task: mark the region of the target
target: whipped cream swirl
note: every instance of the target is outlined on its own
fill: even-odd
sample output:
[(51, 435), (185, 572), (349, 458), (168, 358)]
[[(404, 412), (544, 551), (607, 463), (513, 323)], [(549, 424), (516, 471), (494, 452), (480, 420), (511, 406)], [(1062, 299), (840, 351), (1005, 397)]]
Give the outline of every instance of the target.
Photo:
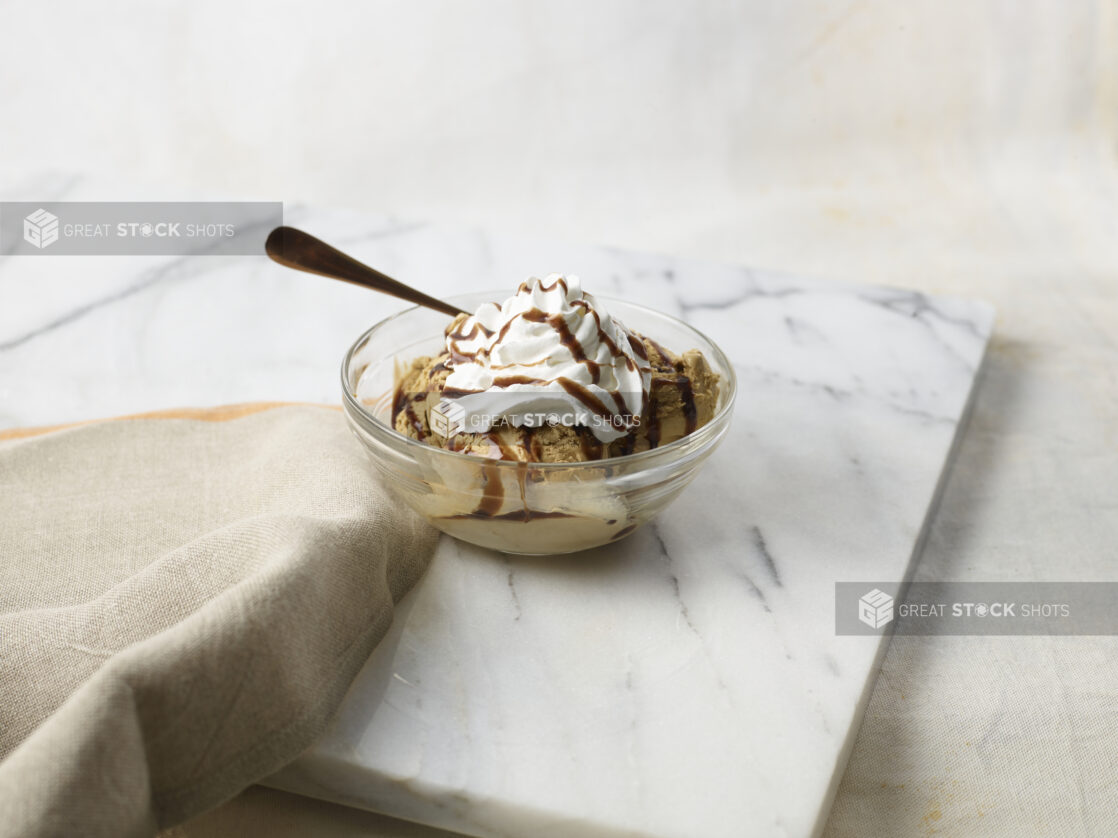
[(454, 322), (446, 337), (450, 372), (442, 395), (457, 402), (471, 420), (466, 429), (483, 433), (503, 418), (515, 426), (538, 426), (543, 420), (549, 424), (586, 425), (602, 443), (624, 436), (639, 420), (647, 401), (652, 371), (642, 340), (604, 310), (593, 296), (583, 291), (577, 277), (552, 274), (544, 279), (533, 278), (520, 285), (515, 295), (500, 303), (483, 303), (474, 314)]

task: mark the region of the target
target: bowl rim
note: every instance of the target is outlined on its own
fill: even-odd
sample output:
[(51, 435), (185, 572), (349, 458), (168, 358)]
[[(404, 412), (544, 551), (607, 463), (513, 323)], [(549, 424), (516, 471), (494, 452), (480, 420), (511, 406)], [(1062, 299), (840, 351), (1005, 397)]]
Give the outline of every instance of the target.
[[(709, 445), (721, 436), (732, 412), (737, 397), (737, 379), (733, 363), (717, 343), (701, 331), (685, 321), (670, 314), (617, 297), (594, 293), (594, 297), (609, 303), (615, 302), (670, 321), (695, 335), (711, 347), (725, 373), (720, 373), (720, 389), (724, 382), (728, 383), (728, 392), (719, 408), (706, 425), (670, 443), (643, 451), (603, 459), (571, 462), (527, 462), (489, 458), (484, 456), (436, 447), (404, 435), (372, 414), (351, 391), (348, 380), (348, 371), (355, 355), (377, 332), (392, 322), (423, 308), (416, 304), (380, 320), (360, 335), (343, 355), (340, 373), (346, 415), (363, 420), (371, 433), (384, 435), (395, 444), (404, 444), (404, 449), (454, 458), (458, 462), (501, 468), (561, 469), (594, 468), (617, 465), (642, 464), (647, 460), (658, 460), (667, 455)], [(457, 302), (460, 298), (488, 295), (500, 300), (507, 290), (465, 292), (445, 298), (449, 302)]]

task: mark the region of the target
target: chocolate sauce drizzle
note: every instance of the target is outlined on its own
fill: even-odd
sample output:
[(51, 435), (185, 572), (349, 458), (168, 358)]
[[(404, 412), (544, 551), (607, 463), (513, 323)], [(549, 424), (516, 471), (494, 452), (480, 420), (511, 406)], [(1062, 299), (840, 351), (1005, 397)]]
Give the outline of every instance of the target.
[[(589, 303), (585, 300), (580, 300), (573, 301), (571, 305), (583, 308), (593, 317), (596, 325), (599, 341), (605, 343), (612, 355), (624, 357), (627, 365), (630, 370), (636, 368), (629, 356), (623, 356), (618, 346), (607, 334), (602, 327), (600, 316), (596, 310), (590, 307)], [(643, 346), (638, 350), (640, 355), (647, 360)], [(630, 334), (629, 338), (631, 346), (634, 338)]]
[(629, 333), (628, 338), (631, 347), (635, 354), (636, 354), (644, 360), (648, 360), (648, 356), (647, 351), (642, 340), (635, 335)]
[[(494, 333), (474, 317), (473, 323), (467, 332), (455, 330), (447, 332), (447, 345), (449, 357), (448, 368), (460, 363), (466, 363), (477, 357), (479, 353), (463, 353), (458, 350), (458, 342), (473, 340), (478, 337), (479, 332), (488, 338)], [(466, 320), (464, 318), (459, 328), (465, 325)]]
[[(592, 383), (596, 384), (600, 382), (601, 365), (589, 358), (586, 354), (585, 349), (577, 338), (571, 331), (564, 318), (559, 314), (550, 314), (534, 308), (518, 315), (531, 322), (546, 323), (556, 331), (563, 346), (567, 348), (576, 362), (585, 365), (591, 374)], [(612, 353), (617, 355), (616, 345), (609, 341), (608, 345)], [(506, 330), (515, 318), (512, 318), (505, 326)], [(599, 333), (604, 335), (599, 326)]]
[(672, 353), (660, 344), (654, 340), (646, 337), (647, 341), (657, 353), (665, 364), (676, 366), (675, 362), (673, 360), (674, 357)]
[(396, 418), (405, 407), (405, 404), (408, 398), (408, 394), (404, 390), (402, 386), (397, 386), (394, 394), (392, 410), (392, 415), (393, 425), (395, 424)]
[(533, 510), (525, 507), (500, 514), (484, 515), (477, 512), (447, 516), (443, 516), (447, 520), (462, 520), (483, 518), (489, 520), (499, 520), (520, 522), (541, 519), (574, 518), (578, 516), (558, 511), (543, 511)]
[(608, 420), (613, 415), (602, 401), (598, 398), (585, 387), (577, 382), (562, 377), (556, 380), (564, 390), (584, 404), (588, 408), (596, 414)]
[(497, 376), (493, 378), (493, 387), (503, 388), (515, 385), (530, 385), (546, 383), (544, 379), (522, 374), (520, 375)]
[(685, 434), (691, 434), (697, 427), (697, 410), (691, 378), (682, 374), (676, 377), (676, 384), (679, 389), (680, 396), (682, 403), (682, 409), (685, 420)]
[[(569, 287), (566, 282), (565, 278), (561, 276), (557, 276), (555, 280), (549, 285), (545, 285), (543, 281), (539, 279), (537, 288), (544, 292), (550, 292), (561, 286), (565, 294), (569, 292)], [(529, 292), (529, 286), (527, 281), (520, 283), (517, 290), (517, 294)]]
[[(648, 443), (650, 449), (658, 447), (661, 436), (660, 417), (655, 398), (650, 398), (649, 408), (646, 412), (645, 424)], [(660, 383), (660, 380), (653, 380), (654, 387)]]
[(504, 503), (505, 494), (499, 466), (483, 466), (483, 494), (479, 505), (472, 512), (444, 517), (449, 520), (480, 519), (522, 522), (538, 519), (572, 518), (576, 516), (564, 512), (534, 510), (528, 507), (525, 494), (525, 483), (527, 472), (527, 465), (519, 462), (516, 472), (520, 489), (521, 507), (504, 513), (499, 512)]
[(580, 450), (585, 461), (603, 459), (604, 450), (604, 446), (587, 426), (576, 426), (575, 430), (579, 438)]
[(397, 417), (403, 412), (410, 427), (414, 430), (416, 437), (419, 441), (424, 441), (427, 437), (423, 424), (415, 410), (415, 403), (426, 398), (426, 393), (407, 393), (401, 388), (397, 388), (393, 400), (392, 419), (394, 427)]
[[(492, 331), (486, 327), (477, 319), (473, 317), (473, 323), (468, 332), (452, 331), (447, 336), (448, 338), (456, 341), (463, 340), (472, 340), (477, 338), (479, 331), (484, 334), (487, 338), (492, 336)], [(461, 325), (465, 325), (466, 320), (464, 319)]]
[(634, 431), (612, 443), (615, 448), (617, 457), (627, 455), (633, 452), (635, 448), (636, 432)]
[(500, 433), (491, 432), (487, 435), (491, 443), (496, 446), (500, 454), (500, 459), (514, 461), (518, 459), (515, 450), (504, 441)]
[(486, 465), (482, 470), (482, 497), (477, 508), (472, 512), (472, 517), (485, 517), (490, 518), (495, 517), (503, 504), (504, 498), (504, 491), (498, 467)]
[(478, 389), (470, 389), (450, 387), (444, 387), (441, 392), (442, 396), (448, 398), (452, 398), (479, 393), (485, 391)]

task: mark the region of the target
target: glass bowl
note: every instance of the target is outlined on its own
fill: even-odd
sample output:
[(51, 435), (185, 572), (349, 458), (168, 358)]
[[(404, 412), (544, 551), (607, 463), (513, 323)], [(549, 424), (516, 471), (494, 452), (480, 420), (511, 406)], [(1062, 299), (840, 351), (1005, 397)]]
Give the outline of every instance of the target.
[[(723, 438), (730, 423), (736, 388), (733, 367), (722, 351), (704, 335), (678, 319), (623, 300), (595, 295), (612, 315), (629, 327), (678, 353), (699, 348), (720, 380), (718, 400), (712, 421), (683, 438), (651, 450), (602, 460), (572, 463), (523, 463), (493, 459), (441, 449), (405, 436), (393, 428), (391, 413), (397, 373), (418, 356), (439, 354), (444, 348), (447, 315), (421, 307), (410, 308), (378, 323), (358, 338), (345, 356), (341, 371), (344, 410), (350, 427), (368, 454), (371, 468), (393, 494), (443, 532), (467, 542), (507, 553), (537, 555), (575, 552), (620, 540), (662, 510), (692, 479)], [(483, 302), (503, 299), (507, 293), (495, 291), (454, 296), (448, 301), (470, 312)]]

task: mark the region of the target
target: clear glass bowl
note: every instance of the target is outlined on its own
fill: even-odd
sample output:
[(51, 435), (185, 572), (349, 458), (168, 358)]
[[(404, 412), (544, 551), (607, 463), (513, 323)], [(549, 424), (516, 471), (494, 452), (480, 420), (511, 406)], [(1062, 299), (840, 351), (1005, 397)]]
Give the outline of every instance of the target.
[[(733, 367), (722, 351), (701, 333), (676, 318), (622, 300), (597, 295), (608, 311), (628, 326), (678, 353), (699, 348), (720, 378), (718, 403), (712, 421), (689, 435), (655, 449), (604, 460), (574, 463), (516, 463), (444, 450), (406, 437), (392, 427), (391, 414), (396, 374), (418, 356), (438, 354), (444, 347), (446, 315), (424, 308), (414, 307), (384, 320), (365, 332), (345, 355), (341, 372), (345, 413), (351, 428), (369, 455), (371, 467), (397, 497), (439, 529), (466, 542), (508, 553), (538, 555), (575, 552), (619, 540), (656, 515), (688, 484), (725, 435), (730, 422), (736, 387)], [(458, 295), (449, 301), (470, 312), (486, 301), (502, 299), (506, 294), (498, 291)]]

